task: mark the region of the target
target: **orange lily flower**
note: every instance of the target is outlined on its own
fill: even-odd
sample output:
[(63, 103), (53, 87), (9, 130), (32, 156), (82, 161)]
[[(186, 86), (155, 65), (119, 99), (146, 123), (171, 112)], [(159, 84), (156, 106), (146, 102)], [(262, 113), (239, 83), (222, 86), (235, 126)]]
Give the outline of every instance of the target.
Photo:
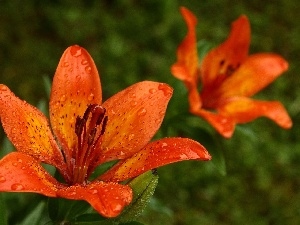
[[(115, 217), (132, 201), (132, 191), (130, 187), (120, 182), (133, 178), (149, 170), (170, 163), (188, 159), (209, 160), (211, 157), (204, 147), (197, 142), (184, 138), (166, 138), (148, 143), (159, 128), (165, 113), (167, 105), (172, 95), (172, 89), (166, 84), (148, 81), (137, 83), (118, 93), (102, 103), (102, 93), (99, 75), (93, 60), (87, 51), (76, 45), (68, 48), (61, 57), (53, 81), (49, 105), (51, 129), (47, 119), (38, 109), (19, 99), (4, 85), (0, 83), (0, 117), (5, 132), (17, 151), (10, 153), (0, 160), (0, 191), (11, 192), (32, 192), (51, 197), (59, 197), (77, 200), (84, 200), (90, 203), (93, 208), (105, 217)], [(90, 176), (97, 166), (112, 160), (120, 160), (117, 164), (99, 177), (90, 181)], [(49, 164), (56, 167), (64, 179), (65, 183), (59, 182), (42, 167), (41, 163)]]
[[(281, 56), (270, 53), (261, 53), (248, 55), (251, 31), (248, 19), (245, 15), (240, 16), (237, 20), (233, 22), (229, 37), (222, 44), (208, 52), (200, 64), (200, 66), (198, 61), (196, 31), (197, 19), (194, 14), (182, 6), (180, 10), (188, 28), (188, 32), (185, 38), (177, 50), (177, 62), (171, 66), (171, 73), (177, 78), (184, 82), (188, 90), (189, 96), (190, 112), (205, 119), (222, 135), (228, 138), (232, 136), (236, 124), (241, 123), (246, 123), (263, 116), (272, 120), (283, 128), (287, 129), (292, 126), (292, 122), (287, 112), (282, 104), (276, 101), (262, 101), (249, 98), (264, 88), (277, 78), (282, 73), (288, 69), (288, 64)], [(202, 89), (199, 94), (198, 87), (201, 82)]]

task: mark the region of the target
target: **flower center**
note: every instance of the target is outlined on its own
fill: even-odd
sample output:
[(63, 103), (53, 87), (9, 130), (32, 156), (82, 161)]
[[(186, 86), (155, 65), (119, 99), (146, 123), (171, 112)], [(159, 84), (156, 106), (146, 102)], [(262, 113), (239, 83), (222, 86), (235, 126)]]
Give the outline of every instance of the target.
[(75, 132), (78, 138), (77, 147), (73, 153), (72, 157), (74, 161), (70, 163), (73, 165), (73, 175), (72, 184), (82, 183), (86, 183), (88, 177), (91, 173), (95, 167), (95, 163), (96, 163), (101, 151), (101, 146), (100, 146), (103, 134), (104, 134), (108, 118), (109, 117), (105, 116), (106, 109), (101, 106), (96, 104), (91, 104), (93, 105), (89, 105), (82, 117), (77, 116), (75, 126)]

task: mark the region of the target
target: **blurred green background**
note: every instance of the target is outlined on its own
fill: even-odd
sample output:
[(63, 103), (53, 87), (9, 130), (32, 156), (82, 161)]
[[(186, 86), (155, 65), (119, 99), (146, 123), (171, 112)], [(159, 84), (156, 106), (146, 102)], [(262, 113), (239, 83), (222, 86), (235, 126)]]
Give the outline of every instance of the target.
[[(101, 1), (91, 0), (43, 0), (0, 0), (0, 82), (10, 87), (16, 95), (34, 105), (46, 102), (48, 98), (44, 83), (45, 78), (52, 79), (58, 62), (63, 51), (70, 45), (79, 44), (88, 50), (94, 59), (100, 73), (105, 99), (133, 83), (144, 80), (167, 82), (174, 87), (174, 95), (171, 101), (162, 127), (156, 137), (167, 136), (185, 136), (193, 138), (204, 144), (214, 157), (213, 162), (183, 162), (158, 169), (159, 183), (153, 198), (146, 211), (138, 219), (148, 225), (212, 225), (246, 224), (265, 225), (300, 225), (300, 144), (299, 140), (300, 100), (299, 72), (300, 68), (300, 3), (296, 0), (234, 1), (226, 0), (181, 0), (105, 0)], [(189, 114), (185, 87), (170, 74), (170, 67), (176, 60), (175, 53), (178, 45), (186, 34), (186, 27), (178, 10), (181, 5), (187, 7), (195, 13), (199, 20), (197, 29), (198, 39), (207, 46), (216, 46), (228, 36), (231, 22), (241, 14), (246, 14), (250, 19), (252, 30), (252, 39), (250, 52), (276, 52), (288, 60), (291, 68), (255, 98), (280, 101), (285, 105), (295, 123), (291, 130), (282, 130), (271, 121), (261, 118), (251, 123), (239, 126), (231, 139), (226, 140), (219, 136), (206, 122)], [(21, 224), (24, 219), (43, 198), (37, 195), (2, 194), (4, 197), (10, 224)], [(0, 155), (6, 154), (8, 149), (3, 145)], [(1, 129), (1, 143), (4, 136)]]

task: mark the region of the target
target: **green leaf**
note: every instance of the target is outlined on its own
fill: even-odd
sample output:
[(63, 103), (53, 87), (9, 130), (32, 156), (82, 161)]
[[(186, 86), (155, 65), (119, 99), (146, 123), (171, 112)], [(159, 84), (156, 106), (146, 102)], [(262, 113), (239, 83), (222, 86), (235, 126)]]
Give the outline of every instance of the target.
[(40, 202), (25, 218), (22, 222), (21, 224), (24, 225), (37, 225), (41, 223), (39, 223), (41, 218), (41, 217), (45, 204), (45, 202)]
[(48, 76), (44, 75), (41, 77), (43, 78), (43, 82), (46, 94), (48, 95), (46, 96), (50, 96), (51, 90), (51, 83), (52, 83), (50, 78)]
[(129, 186), (133, 189), (134, 197), (132, 202), (125, 210), (117, 220), (122, 223), (130, 222), (134, 221), (137, 217), (137, 216), (141, 214), (148, 204), (150, 200), (150, 199), (154, 192), (158, 182), (158, 175), (153, 171), (148, 171), (129, 182)]
[(48, 210), (50, 219), (55, 222), (66, 221), (75, 221), (78, 216), (85, 213), (90, 207), (90, 206), (87, 202), (79, 200), (71, 200), (60, 198), (49, 198), (48, 203)]
[(8, 223), (7, 218), (8, 220), (7, 216), (7, 212), (5, 203), (3, 198), (3, 194), (1, 192), (0, 194), (0, 210), (1, 208), (0, 213), (0, 224), (2, 225), (6, 225), (8, 224), (7, 221)]

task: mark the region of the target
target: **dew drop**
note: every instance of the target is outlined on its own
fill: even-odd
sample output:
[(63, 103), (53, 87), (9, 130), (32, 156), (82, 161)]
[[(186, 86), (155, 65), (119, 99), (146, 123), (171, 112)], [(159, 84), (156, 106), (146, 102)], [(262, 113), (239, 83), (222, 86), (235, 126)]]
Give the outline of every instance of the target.
[(22, 184), (16, 183), (11, 185), (11, 189), (15, 191), (19, 191), (24, 189), (24, 186)]
[(84, 59), (81, 61), (82, 66), (83, 65), (87, 65), (88, 63), (88, 61)]
[(0, 91), (7, 91), (9, 89), (4, 85), (0, 85)]
[(82, 53), (82, 49), (77, 45), (72, 46), (70, 47), (70, 51), (71, 55), (75, 57), (79, 57)]
[(188, 159), (188, 156), (185, 154), (181, 154), (180, 157), (180, 159), (185, 160), (183, 159)]
[(90, 66), (86, 66), (85, 69), (85, 70), (87, 73), (91, 73), (92, 68)]
[(163, 110), (162, 109), (159, 113), (160, 116), (164, 116), (165, 115), (165, 111)]
[(146, 115), (147, 111), (145, 108), (140, 108), (142, 109), (139, 109), (137, 113), (139, 115), (137, 116), (142, 116)]
[(160, 124), (161, 122), (161, 120), (159, 119), (155, 119), (155, 121), (154, 121), (156, 124)]
[(163, 92), (166, 97), (170, 97), (172, 94), (172, 90), (166, 85), (162, 83), (161, 82), (158, 86), (158, 89), (162, 91), (163, 91)]
[(6, 178), (2, 176), (0, 176), (0, 183), (2, 183), (6, 181)]
[(62, 95), (60, 99), (61, 102), (65, 102), (66, 100), (66, 96), (64, 95)]
[(134, 134), (130, 134), (128, 137), (129, 141), (133, 139), (135, 136)]
[(122, 205), (118, 204), (116, 204), (113, 209), (114, 211), (118, 212), (122, 209)]
[(164, 147), (168, 146), (168, 144), (164, 142), (162, 143), (162, 147)]
[(154, 94), (157, 90), (158, 89), (152, 88), (150, 90), (149, 88), (149, 93)]
[(17, 131), (16, 128), (12, 128), (11, 131), (12, 134), (16, 134)]
[(69, 63), (68, 62), (64, 62), (63, 65), (63, 67), (68, 67), (69, 65)]
[(18, 165), (16, 161), (15, 163), (14, 161), (13, 166), (17, 166)]
[(136, 94), (135, 93), (131, 93), (129, 96), (129, 97), (134, 98), (136, 97)]
[(88, 97), (88, 101), (92, 101), (94, 98), (94, 94), (92, 92)]
[(92, 188), (91, 190), (90, 188), (90, 192), (93, 194), (97, 194), (98, 192), (98, 190)]
[(131, 101), (130, 104), (132, 106), (136, 106), (137, 105), (137, 101)]

